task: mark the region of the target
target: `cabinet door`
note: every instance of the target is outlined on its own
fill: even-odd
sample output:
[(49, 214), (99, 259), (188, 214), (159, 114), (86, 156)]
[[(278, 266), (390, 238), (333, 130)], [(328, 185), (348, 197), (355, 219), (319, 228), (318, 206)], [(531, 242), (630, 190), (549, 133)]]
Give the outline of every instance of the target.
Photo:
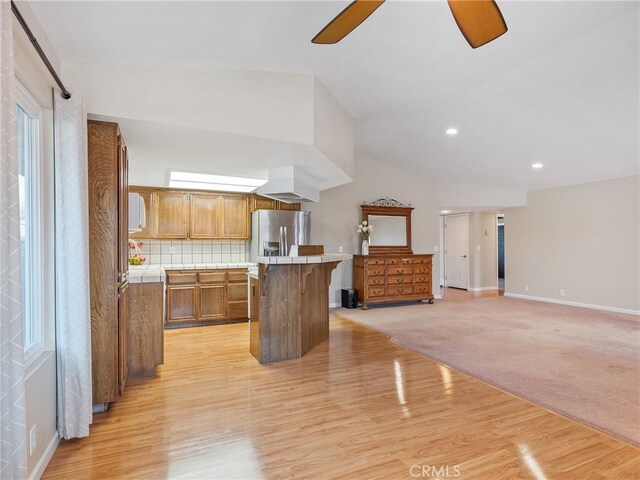
[(119, 283), (124, 280), (128, 271), (128, 258), (129, 254), (128, 235), (128, 153), (122, 136), (118, 134), (117, 139), (118, 147), (117, 152), (118, 174), (118, 257)]
[(213, 285), (199, 286), (199, 315), (198, 319), (201, 320), (225, 319), (225, 284), (220, 284), (218, 285)]
[(154, 193), (154, 208), (155, 212), (154, 219), (155, 234), (156, 238), (167, 239), (186, 239), (188, 235), (189, 194), (181, 192), (160, 191)]
[(129, 232), (129, 238), (136, 239), (144, 239), (153, 238), (153, 227), (152, 227), (154, 219), (152, 213), (152, 193), (149, 191), (139, 190), (134, 187), (130, 187), (128, 191), (137, 193), (143, 198), (145, 206), (145, 212), (146, 224), (141, 231), (137, 232)]
[(250, 230), (249, 225), (249, 212), (248, 197), (244, 195), (220, 195), (222, 216), (222, 238), (227, 238), (248, 239)]
[(190, 286), (171, 287), (167, 287), (167, 323), (178, 322), (193, 321), (197, 319), (196, 302), (196, 285), (188, 285)]
[(220, 230), (221, 216), (220, 214), (221, 208), (220, 196), (216, 194), (206, 194), (194, 193), (190, 195), (190, 238), (195, 239), (213, 239), (220, 238), (221, 234)]
[(118, 305), (118, 394), (122, 395), (126, 382), (128, 370), (128, 344), (127, 340), (128, 330), (130, 305), (129, 284), (125, 283), (119, 290)]
[(253, 194), (251, 197), (251, 211), (259, 210), (264, 209), (269, 210), (273, 210), (277, 209), (277, 201), (266, 197), (263, 197), (259, 195)]

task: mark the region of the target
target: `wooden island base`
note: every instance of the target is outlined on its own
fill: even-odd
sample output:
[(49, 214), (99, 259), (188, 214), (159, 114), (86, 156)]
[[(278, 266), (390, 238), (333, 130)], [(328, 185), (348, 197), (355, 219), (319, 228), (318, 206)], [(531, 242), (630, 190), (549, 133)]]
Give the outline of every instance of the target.
[(329, 334), (329, 296), (328, 289), (331, 282), (331, 272), (337, 267), (338, 261), (322, 263), (292, 264), (259, 264), (258, 280), (251, 278), (250, 352), (261, 364), (299, 358), (305, 354), (315, 346), (327, 339)]

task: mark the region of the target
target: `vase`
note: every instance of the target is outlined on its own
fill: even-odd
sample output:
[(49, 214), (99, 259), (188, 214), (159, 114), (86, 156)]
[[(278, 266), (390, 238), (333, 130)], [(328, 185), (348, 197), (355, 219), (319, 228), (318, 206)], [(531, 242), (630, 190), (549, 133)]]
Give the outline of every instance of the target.
[(369, 253), (369, 241), (367, 240), (363, 240), (362, 243), (362, 255), (368, 255)]

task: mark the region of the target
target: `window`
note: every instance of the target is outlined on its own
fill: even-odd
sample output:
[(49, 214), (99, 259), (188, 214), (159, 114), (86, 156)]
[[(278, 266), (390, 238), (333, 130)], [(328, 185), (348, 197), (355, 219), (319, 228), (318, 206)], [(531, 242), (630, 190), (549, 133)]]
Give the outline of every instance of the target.
[(19, 165), (19, 185), (20, 227), (24, 316), (24, 339), (25, 359), (27, 363), (43, 350), (43, 282), (42, 267), (43, 256), (42, 247), (42, 191), (40, 183), (40, 177), (42, 169), (42, 109), (22, 86), (18, 85), (16, 91), (17, 152)]

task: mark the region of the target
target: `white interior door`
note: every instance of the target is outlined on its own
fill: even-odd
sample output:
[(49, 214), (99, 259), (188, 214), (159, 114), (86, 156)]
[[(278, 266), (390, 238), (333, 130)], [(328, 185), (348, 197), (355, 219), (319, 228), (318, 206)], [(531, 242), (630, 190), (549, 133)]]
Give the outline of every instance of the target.
[(462, 214), (460, 215), (450, 215), (444, 217), (445, 267), (445, 286), (468, 289), (469, 260), (468, 219), (468, 215)]

